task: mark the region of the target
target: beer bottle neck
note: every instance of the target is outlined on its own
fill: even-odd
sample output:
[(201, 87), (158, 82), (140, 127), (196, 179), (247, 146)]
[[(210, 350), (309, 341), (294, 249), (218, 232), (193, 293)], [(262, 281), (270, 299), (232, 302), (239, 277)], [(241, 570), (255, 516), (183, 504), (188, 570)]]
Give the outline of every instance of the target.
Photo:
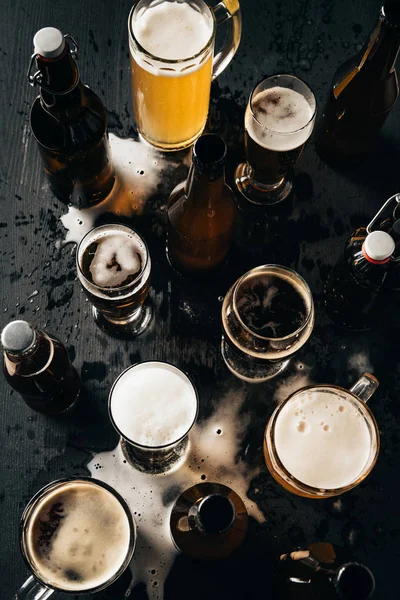
[(190, 509), (188, 515), (189, 524), (192, 528), (196, 528), (204, 533), (213, 534), (221, 534), (227, 531), (232, 525), (235, 519), (235, 509), (230, 499), (224, 495), (219, 493), (215, 493), (204, 497), (200, 501), (195, 503)]
[(377, 80), (383, 80), (395, 70), (395, 66), (400, 46), (400, 23), (396, 23), (389, 20), (382, 11), (377, 24), (361, 54), (361, 63), (358, 68), (365, 67), (369, 74), (374, 74)]
[(41, 101), (43, 108), (56, 117), (66, 112), (67, 108), (71, 109), (75, 106), (80, 106), (82, 99), (82, 85), (80, 81), (78, 69), (77, 65), (67, 45), (59, 57), (53, 59), (49, 58), (37, 57), (37, 67), (41, 74), (40, 87), (41, 85)]
[(217, 202), (222, 196), (224, 192), (225, 178), (225, 169), (223, 164), (214, 165), (212, 169), (201, 167), (193, 161), (187, 181), (186, 195), (189, 201), (200, 203), (208, 203)]

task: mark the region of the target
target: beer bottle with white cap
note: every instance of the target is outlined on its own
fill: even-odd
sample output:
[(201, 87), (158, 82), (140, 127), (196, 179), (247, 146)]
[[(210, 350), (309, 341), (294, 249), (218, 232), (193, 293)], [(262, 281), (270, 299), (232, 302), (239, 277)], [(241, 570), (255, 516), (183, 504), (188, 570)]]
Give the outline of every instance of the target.
[(107, 132), (107, 116), (102, 100), (87, 86), (83, 85), (80, 79), (76, 61), (77, 55), (77, 45), (71, 36), (62, 34), (57, 28), (47, 27), (38, 31), (34, 37), (34, 50), (28, 72), (28, 79), (31, 85), (40, 85), (40, 94), (33, 103), (30, 115), (30, 123), (33, 134), (37, 142), (51, 189), (55, 196), (65, 203), (71, 203), (79, 207), (88, 207), (105, 199), (113, 188), (115, 177), (110, 155)]
[(225, 558), (231, 554), (239, 547), (246, 537), (248, 526), (248, 516), (246, 508), (240, 497), (230, 487), (217, 483), (205, 482), (193, 486), (182, 493), (172, 508), (170, 519), (171, 536), (175, 545), (182, 553), (196, 558), (212, 560)]
[(375, 580), (371, 571), (365, 566), (353, 560), (346, 549), (323, 542), (311, 544), (306, 548), (299, 548), (292, 552), (281, 555), (278, 569), (274, 583), (275, 592), (274, 597), (280, 600), (368, 600), (373, 596), (375, 588)]
[(386, 231), (374, 231), (366, 235), (364, 227), (354, 233), (347, 244), (344, 256), (335, 266), (324, 287), (324, 302), (327, 313), (335, 323), (350, 329), (361, 330), (369, 328), (373, 325), (377, 312), (380, 293), (388, 271), (391, 257), (395, 249), (395, 243), (393, 239)]
[(35, 328), (27, 322), (22, 320), (16, 320), (11, 322), (2, 330), (1, 341), (4, 350), (3, 359), (3, 366), (5, 378), (12, 388), (16, 390), (31, 409), (47, 415), (55, 415), (64, 412), (73, 407), (79, 396), (81, 385), (80, 379), (76, 370), (72, 365), (65, 347), (55, 336)]

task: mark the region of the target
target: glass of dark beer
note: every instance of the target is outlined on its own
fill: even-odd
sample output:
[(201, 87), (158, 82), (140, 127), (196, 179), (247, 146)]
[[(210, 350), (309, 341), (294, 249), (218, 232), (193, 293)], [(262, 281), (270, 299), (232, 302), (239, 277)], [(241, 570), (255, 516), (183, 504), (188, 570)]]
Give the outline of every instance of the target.
[(251, 269), (235, 282), (226, 295), (223, 303), (222, 312), (223, 335), (221, 349), (225, 363), (232, 373), (242, 380), (252, 383), (263, 382), (279, 374), (287, 365), (290, 359), (306, 342), (310, 336), (314, 325), (314, 306), (311, 292), (307, 284), (299, 274), (289, 268), (278, 265), (268, 264)]
[(43, 488), (32, 498), (26, 507), (22, 516), (20, 545), (23, 556), (32, 574), (15, 595), (16, 600), (47, 599), (54, 591), (73, 594), (92, 594), (109, 586), (125, 571), (133, 556), (137, 538), (136, 525), (128, 506), (121, 496), (110, 486), (93, 478), (83, 477), (77, 479), (71, 478), (54, 481)]
[(144, 304), (149, 288), (151, 265), (150, 255), (145, 240), (132, 228), (119, 224), (107, 224), (95, 228), (86, 234), (79, 244), (77, 252), (77, 269), (80, 282), (87, 296), (93, 307), (93, 317), (100, 328), (111, 334), (118, 335), (138, 335), (146, 328), (151, 319), (151, 311), (150, 306)]
[(256, 204), (270, 205), (282, 201), (290, 194), (293, 184), (292, 170), (313, 130), (316, 113), (316, 99), (310, 88), (301, 80), (295, 76), (282, 74), (266, 78), (254, 88), (250, 96), (245, 115), (245, 145), (246, 161), (238, 166), (235, 173), (235, 183), (238, 190), (247, 200)]

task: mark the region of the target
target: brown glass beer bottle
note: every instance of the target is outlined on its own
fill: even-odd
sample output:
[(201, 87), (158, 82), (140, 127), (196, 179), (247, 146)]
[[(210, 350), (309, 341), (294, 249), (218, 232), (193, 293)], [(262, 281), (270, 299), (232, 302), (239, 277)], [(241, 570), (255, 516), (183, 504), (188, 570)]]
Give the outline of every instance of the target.
[(205, 482), (194, 486), (186, 490), (177, 500), (172, 510), (170, 520), (170, 526), (172, 538), (177, 548), (183, 553), (196, 558), (213, 560), (225, 558), (238, 548), (246, 537), (248, 525), (248, 515), (244, 503), (236, 493), (228, 487), (217, 483)]
[(289, 554), (284, 554), (280, 557), (279, 568), (274, 581), (274, 598), (281, 600), (368, 600), (373, 596), (375, 588), (374, 576), (367, 567), (357, 562), (352, 561), (347, 550), (329, 543), (314, 543), (305, 548), (299, 548)]
[(320, 156), (329, 163), (337, 164), (359, 160), (371, 150), (386, 119), (397, 98), (399, 89), (395, 66), (400, 44), (400, 3), (396, 0), (386, 0), (380, 11), (378, 22), (359, 54), (351, 58), (340, 66), (334, 76), (329, 98), (323, 112), (316, 136), (316, 149)]
[[(115, 178), (110, 156), (107, 132), (107, 118), (105, 109), (99, 97), (88, 87), (81, 83), (75, 58), (77, 49), (76, 43), (69, 35), (65, 36), (57, 29), (50, 27), (38, 30), (34, 38), (34, 51), (28, 73), (28, 78), (31, 84), (40, 86), (40, 94), (33, 103), (30, 115), (31, 128), (38, 145), (51, 190), (56, 197), (66, 203), (71, 203), (81, 208), (95, 204), (107, 197), (113, 187)], [(30, 74), (35, 63), (38, 71)], [(72, 50), (66, 40), (71, 39)]]
[(338, 262), (332, 271), (324, 287), (324, 300), (326, 311), (335, 323), (344, 327), (357, 330), (367, 329), (373, 325), (377, 312), (380, 293), (390, 265), (390, 259), (395, 249), (394, 239), (387, 233), (383, 231), (374, 231), (368, 234), (365, 228), (360, 228), (354, 232), (347, 244), (344, 256)]
[(232, 191), (225, 182), (225, 167), (226, 145), (222, 138), (213, 134), (205, 134), (196, 141), (193, 150), (193, 161), (187, 180), (179, 184), (171, 193), (168, 203), (167, 253), (172, 266), (181, 273), (189, 275), (203, 274), (217, 269), (223, 264), (231, 245), (234, 223), (236, 218), (237, 210)]
[(4, 349), (3, 360), (4, 375), (10, 386), (18, 392), (29, 407), (34, 410), (47, 415), (54, 415), (64, 412), (72, 407), (78, 399), (81, 387), (81, 383), (77, 371), (72, 365), (64, 345), (54, 336), (34, 328), (27, 321), (17, 320), (9, 323), (2, 331), (1, 340)]

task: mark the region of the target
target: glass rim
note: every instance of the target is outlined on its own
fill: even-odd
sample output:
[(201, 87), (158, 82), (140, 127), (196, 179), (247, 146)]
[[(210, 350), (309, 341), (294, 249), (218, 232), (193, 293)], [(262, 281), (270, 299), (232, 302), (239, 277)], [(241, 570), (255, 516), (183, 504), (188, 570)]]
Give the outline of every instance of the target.
[[(75, 595), (90, 594), (105, 589), (117, 580), (124, 572), (132, 559), (135, 550), (137, 539), (137, 526), (131, 511), (126, 501), (118, 491), (110, 485), (93, 477), (85, 476), (75, 477), (71, 476), (52, 481), (44, 486), (35, 493), (28, 502), (25, 507), (20, 520), (20, 528), (19, 543), (22, 556), (31, 573), (39, 583), (45, 587), (64, 594)], [(120, 504), (128, 520), (130, 532), (128, 546), (126, 556), (121, 565), (114, 574), (105, 581), (97, 586), (80, 590), (70, 590), (62, 588), (50, 583), (43, 579), (34, 567), (34, 563), (30, 561), (25, 550), (24, 542), (26, 541), (25, 529), (33, 510), (37, 504), (47, 493), (53, 489), (68, 483), (78, 483), (80, 482), (89, 483), (107, 490)]]
[[(265, 429), (264, 436), (270, 456), (272, 455), (280, 470), (277, 474), (290, 485), (294, 484), (299, 490), (309, 494), (323, 498), (334, 495), (339, 495), (354, 488), (369, 475), (376, 463), (379, 455), (380, 447), (380, 438), (379, 429), (375, 418), (367, 403), (362, 401), (359, 397), (350, 390), (334, 384), (316, 384), (302, 387), (291, 394), (277, 406), (268, 421)], [(376, 439), (376, 446), (373, 457), (369, 465), (363, 469), (356, 479), (344, 486), (337, 488), (318, 488), (305, 483), (298, 479), (286, 469), (281, 460), (278, 453), (275, 442), (275, 431), (276, 423), (281, 411), (286, 404), (296, 396), (306, 391), (313, 389), (323, 389), (321, 388), (338, 390), (347, 394), (360, 406), (362, 406), (366, 413), (372, 424)], [(371, 441), (370, 454), (373, 449), (373, 441), (371, 435)]]
[[(129, 366), (120, 373), (113, 383), (108, 396), (108, 411), (110, 420), (112, 425), (116, 431), (125, 442), (140, 449), (155, 451), (167, 449), (176, 445), (184, 439), (189, 433), (195, 424), (198, 416), (199, 408), (199, 397), (197, 389), (191, 377), (184, 371), (175, 365), (167, 361), (157, 360), (145, 360)], [(196, 410), (193, 420), (185, 433), (177, 439), (166, 444), (158, 445), (147, 445), (141, 444), (131, 439), (121, 431), (121, 430), (117, 425), (112, 414), (111, 403), (112, 405), (112, 395), (115, 387), (118, 382), (127, 372), (144, 364), (148, 364), (149, 363), (167, 365), (177, 371), (187, 379), (193, 389), (196, 401)]]
[[(111, 223), (92, 227), (82, 238), (77, 246), (76, 255), (76, 264), (78, 271), (86, 282), (95, 289), (101, 292), (123, 292), (130, 289), (140, 280), (148, 265), (150, 257), (149, 249), (147, 243), (143, 237), (138, 231), (131, 227), (120, 223)], [(146, 253), (144, 264), (135, 279), (128, 283), (122, 286), (113, 287), (109, 286), (101, 286), (90, 281), (84, 273), (81, 267), (79, 259), (81, 249), (83, 246), (86, 239), (95, 231), (100, 233), (103, 230), (115, 227), (123, 228), (127, 233), (132, 233), (138, 237), (144, 245)]]
[[(278, 341), (283, 341), (290, 338), (305, 329), (312, 317), (314, 309), (314, 302), (312, 293), (307, 283), (301, 275), (289, 267), (277, 264), (265, 264), (251, 269), (245, 273), (233, 284), (234, 288), (232, 296), (232, 308), (242, 328), (253, 336), (258, 339), (277, 342)], [(260, 269), (271, 268), (271, 267), (286, 271), (294, 275), (305, 288), (306, 293), (311, 300), (310, 307), (307, 313), (307, 315), (302, 325), (292, 332), (284, 336), (278, 337), (269, 337), (258, 334), (245, 324), (239, 314), (237, 306), (237, 296), (239, 288), (248, 276)]]
[[(277, 73), (279, 74), (272, 75), (261, 80), (254, 86), (251, 92), (249, 97), (248, 106), (251, 112), (253, 118), (262, 129), (277, 135), (284, 136), (289, 136), (293, 135), (302, 131), (309, 126), (316, 117), (317, 107), (317, 100), (315, 94), (311, 88), (304, 80), (299, 77), (295, 75), (284, 73)], [(312, 114), (310, 118), (305, 125), (299, 128), (289, 132), (280, 132), (272, 129), (262, 124), (258, 119), (254, 113), (252, 104), (253, 100), (253, 97), (258, 86), (265, 82), (274, 78), (279, 78), (284, 77), (290, 78), (298, 81), (305, 85), (311, 93), (315, 104), (314, 109), (309, 105), (312, 110)]]
[(165, 64), (177, 65), (186, 63), (188, 61), (196, 59), (210, 49), (214, 42), (216, 31), (216, 22), (214, 13), (210, 6), (201, 0), (202, 4), (209, 10), (212, 18), (213, 24), (211, 35), (207, 42), (201, 50), (195, 54), (189, 57), (181, 59), (168, 59), (159, 57), (151, 53), (140, 44), (134, 34), (132, 20), (133, 22), (134, 12), (139, 9), (140, 0), (132, 6), (132, 7), (129, 13), (128, 20), (129, 41), (133, 41), (141, 53), (152, 59)]

